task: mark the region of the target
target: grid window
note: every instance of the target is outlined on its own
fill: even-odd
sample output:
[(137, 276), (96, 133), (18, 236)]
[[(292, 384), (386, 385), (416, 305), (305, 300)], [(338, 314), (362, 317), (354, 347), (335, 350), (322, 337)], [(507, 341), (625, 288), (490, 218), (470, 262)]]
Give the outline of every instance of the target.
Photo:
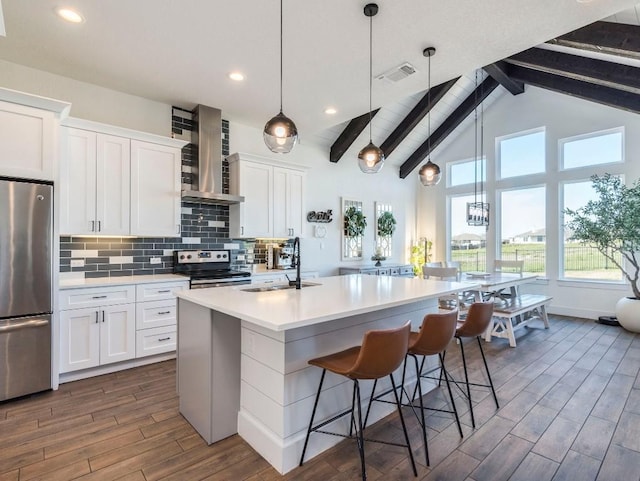
[(623, 128), (617, 130), (591, 134), (560, 140), (560, 149), (563, 169), (570, 169), (612, 163), (618, 163), (623, 161)]
[(476, 159), (452, 162), (448, 163), (448, 169), (449, 171), (447, 176), (449, 188), (450, 187), (462, 185), (473, 184), (477, 181), (486, 181), (486, 160), (484, 157), (482, 160), (474, 161)]
[(450, 232), (449, 238), (450, 240), (450, 257), (452, 261), (460, 262), (460, 270), (463, 272), (474, 271), (486, 271), (486, 227), (482, 226), (471, 226), (467, 225), (466, 211), (468, 202), (474, 202), (474, 194), (459, 196), (450, 196), (449, 220)]

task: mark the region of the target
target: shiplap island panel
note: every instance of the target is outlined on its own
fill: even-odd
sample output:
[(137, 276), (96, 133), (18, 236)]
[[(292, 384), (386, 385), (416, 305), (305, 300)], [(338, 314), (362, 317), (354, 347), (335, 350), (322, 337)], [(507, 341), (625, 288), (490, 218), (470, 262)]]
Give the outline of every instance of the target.
[[(413, 328), (417, 329), (426, 313), (437, 311), (437, 297), (470, 288), (472, 284), (386, 276), (348, 275), (314, 279), (305, 282), (315, 285), (296, 290), (292, 289), (248, 293), (251, 285), (179, 292), (178, 335), (178, 386), (180, 397), (180, 411), (209, 444), (237, 432), (280, 472), (285, 473), (297, 466), (321, 371), (307, 365), (309, 359), (358, 345), (367, 330), (395, 327), (411, 319)], [(317, 419), (328, 418), (351, 405), (351, 384), (341, 377), (328, 374), (323, 388), (325, 393), (318, 408)], [(314, 456), (338, 442), (340, 438), (315, 434), (310, 441), (307, 458)], [(376, 403), (370, 416), (371, 423), (392, 412), (393, 406)], [(365, 399), (369, 397), (371, 383), (363, 383), (362, 390)], [(415, 383), (415, 373), (410, 371), (408, 380)], [(348, 419), (341, 426), (348, 432)]]

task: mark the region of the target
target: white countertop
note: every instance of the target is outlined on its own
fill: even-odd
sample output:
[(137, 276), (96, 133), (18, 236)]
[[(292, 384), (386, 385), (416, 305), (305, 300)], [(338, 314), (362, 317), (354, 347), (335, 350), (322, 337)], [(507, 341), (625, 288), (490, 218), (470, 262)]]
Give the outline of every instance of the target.
[(150, 283), (156, 283), (178, 281), (188, 282), (189, 278), (181, 275), (169, 274), (160, 274), (156, 275), (125, 276), (98, 278), (61, 278), (59, 284), (59, 289), (61, 290), (88, 287), (98, 287), (122, 285), (132, 285)]
[(275, 331), (282, 331), (311, 325), (345, 317), (403, 305), (478, 287), (476, 283), (466, 283), (386, 276), (348, 275), (314, 279), (304, 282), (315, 286), (265, 292), (245, 292), (249, 285), (179, 291), (177, 297), (200, 305), (256, 324)]
[[(273, 275), (290, 274), (293, 272), (295, 276), (296, 268), (288, 269), (267, 269), (265, 264), (255, 264), (251, 267), (246, 269), (241, 269), (251, 273), (252, 276)], [(318, 271), (301, 268), (302, 273), (316, 272)]]

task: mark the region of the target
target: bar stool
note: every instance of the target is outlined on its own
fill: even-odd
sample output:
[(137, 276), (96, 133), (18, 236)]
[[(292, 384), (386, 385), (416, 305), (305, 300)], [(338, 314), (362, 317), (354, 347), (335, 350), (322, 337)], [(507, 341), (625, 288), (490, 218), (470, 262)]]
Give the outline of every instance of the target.
[[(310, 360), (308, 363), (323, 369), (300, 461), (302, 467), (310, 435), (313, 431), (348, 438), (353, 438), (352, 432), (355, 426), (356, 438), (361, 463), (362, 481), (366, 480), (364, 441), (407, 447), (414, 475), (418, 476), (401, 407), (392, 373), (401, 365), (407, 352), (410, 330), (410, 321), (401, 327), (384, 330), (372, 330), (365, 333), (362, 345), (358, 346), (336, 353)], [(406, 443), (402, 444), (364, 438), (364, 430), (366, 426), (363, 422), (359, 380), (376, 380), (387, 376), (390, 378)], [(314, 426), (313, 424), (323, 383), (327, 371), (347, 377), (353, 381), (352, 408)], [(349, 435), (320, 430), (325, 426), (348, 414), (351, 415)], [(356, 419), (356, 402), (357, 404), (357, 422)]]
[[(466, 316), (465, 322), (459, 322), (454, 336), (459, 340), (459, 343), (464, 370), (466, 389), (466, 396), (468, 400), (472, 423), (473, 428), (475, 428), (475, 422), (470, 386), (486, 387), (491, 389), (497, 410), (499, 405), (480, 338), (487, 328), (491, 320), (493, 312), (493, 302), (476, 302), (471, 305)], [(469, 382), (464, 346), (462, 339), (476, 337), (484, 365), (489, 384), (482, 384)]]
[[(412, 398), (411, 408), (415, 399), (416, 389), (418, 394), (423, 438), (425, 449), (426, 465), (430, 466), (424, 410), (425, 409), (453, 414), (461, 437), (463, 437), (461, 425), (450, 385), (450, 374), (445, 370), (443, 354), (456, 333), (458, 311), (455, 310), (444, 314), (427, 314), (424, 318), (419, 332), (411, 332), (407, 356), (414, 358), (415, 366), (418, 377)], [(439, 380), (444, 375), (451, 404), (453, 410), (430, 408), (423, 405), (423, 396), (420, 378)], [(426, 356), (430, 356), (438, 354), (441, 373), (441, 377), (437, 378), (430, 375), (436, 368), (423, 373)], [(422, 363), (418, 365), (418, 356), (422, 356)], [(403, 387), (406, 367), (406, 363), (403, 371)]]

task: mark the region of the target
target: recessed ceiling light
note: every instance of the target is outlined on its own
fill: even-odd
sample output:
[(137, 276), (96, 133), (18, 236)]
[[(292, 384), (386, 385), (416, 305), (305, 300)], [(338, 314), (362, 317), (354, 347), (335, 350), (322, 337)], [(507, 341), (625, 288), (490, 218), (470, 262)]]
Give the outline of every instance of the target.
[(55, 13), (61, 18), (71, 23), (83, 23), (85, 20), (81, 14), (74, 10), (70, 8), (65, 7), (55, 8)]
[(329, 115), (333, 115), (337, 113), (337, 111), (336, 109), (332, 107), (327, 107), (324, 112)]
[(244, 76), (242, 73), (238, 72), (232, 72), (230, 73), (229, 74), (229, 78), (235, 81), (243, 81), (245, 77)]

